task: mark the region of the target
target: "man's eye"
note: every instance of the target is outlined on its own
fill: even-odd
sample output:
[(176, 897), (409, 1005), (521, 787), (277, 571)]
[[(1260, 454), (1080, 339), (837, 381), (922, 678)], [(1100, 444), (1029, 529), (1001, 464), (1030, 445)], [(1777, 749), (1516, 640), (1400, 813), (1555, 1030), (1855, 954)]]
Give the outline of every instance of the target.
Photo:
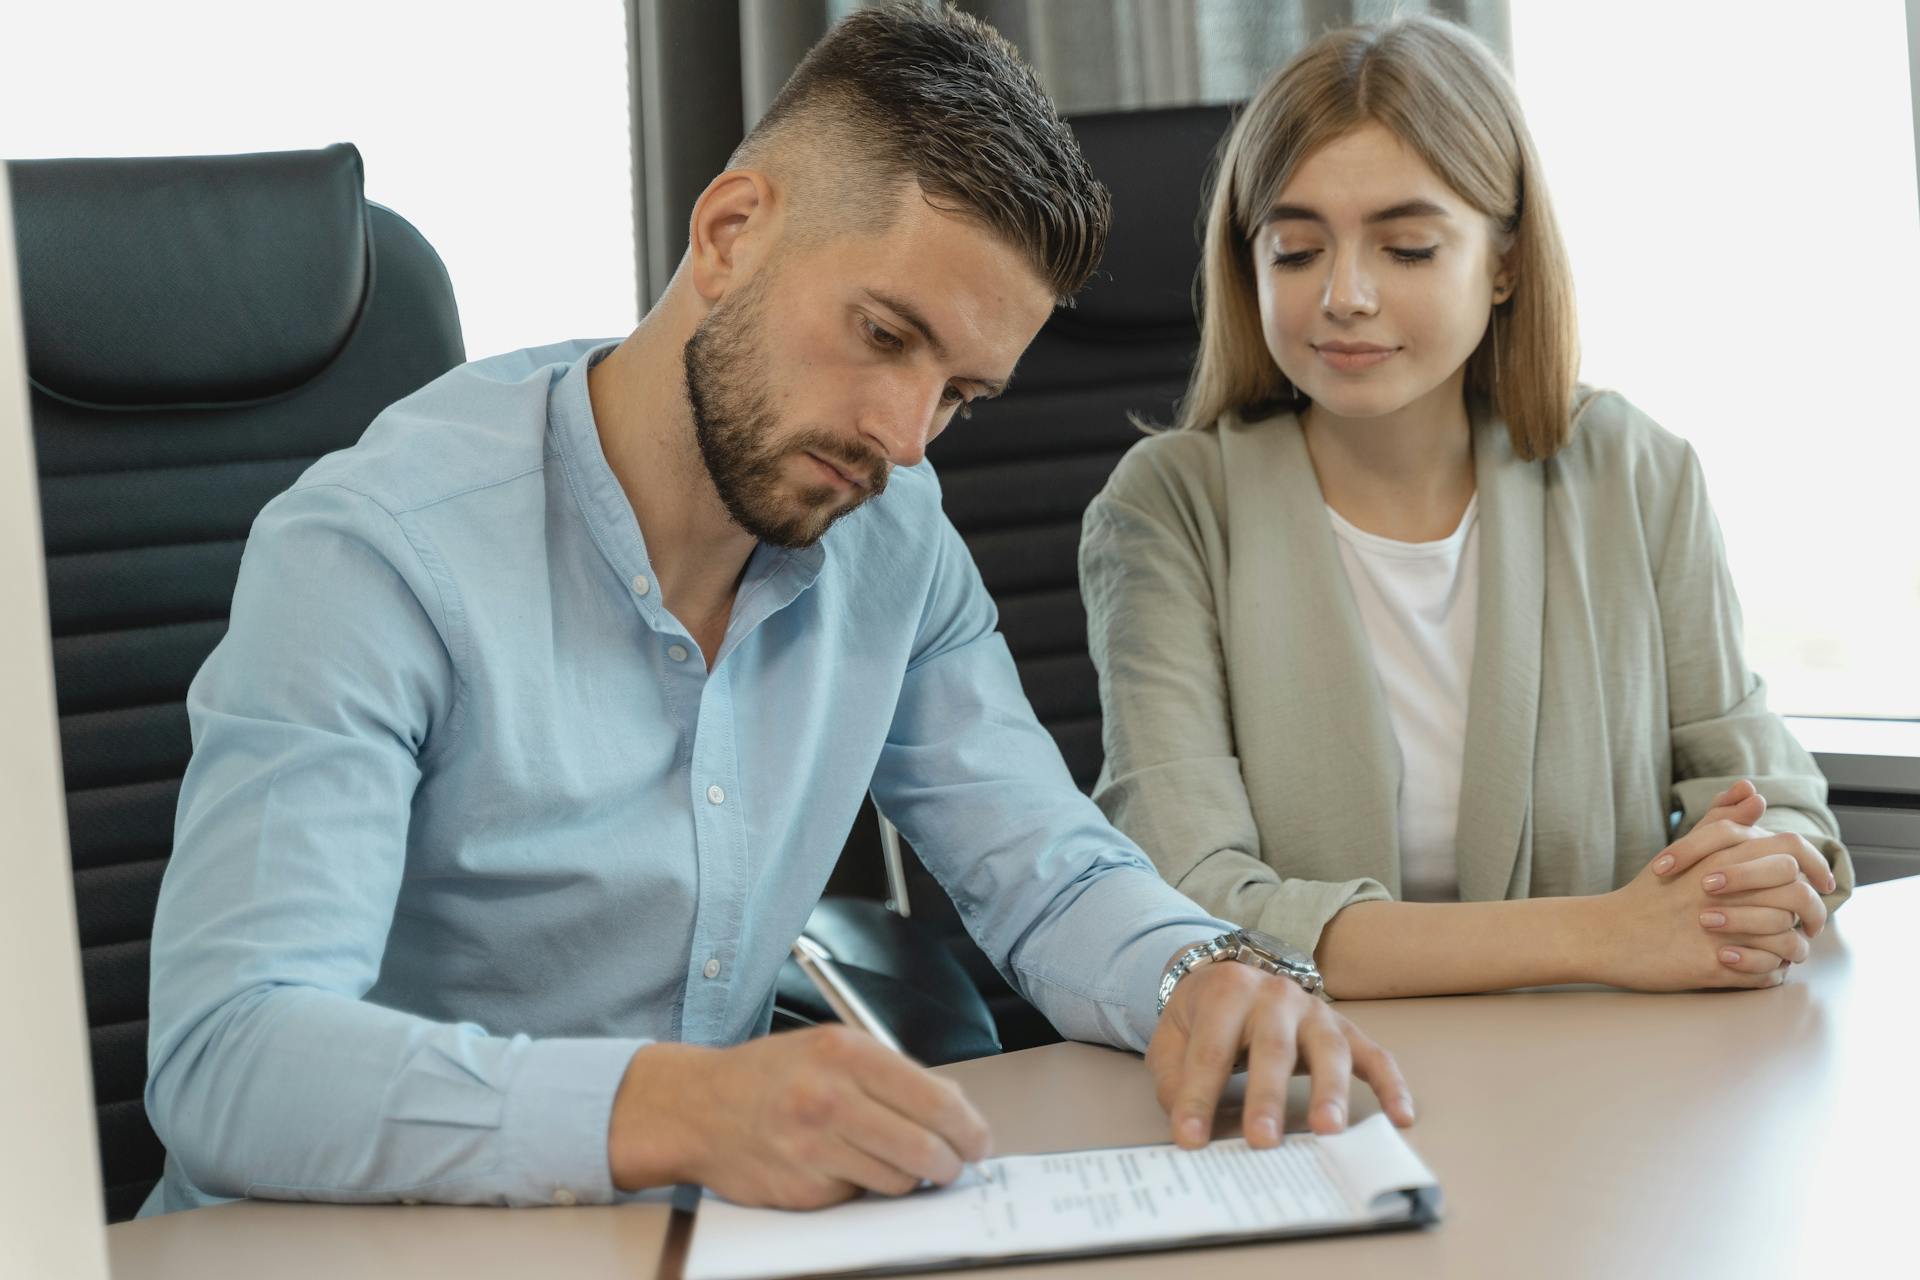
[(957, 387), (949, 386), (943, 394), (943, 403), (950, 409), (957, 407), (959, 417), (965, 419), (971, 416), (971, 402)]
[(905, 345), (898, 336), (880, 327), (869, 320), (863, 321), (869, 340), (876, 346), (889, 351), (898, 351)]

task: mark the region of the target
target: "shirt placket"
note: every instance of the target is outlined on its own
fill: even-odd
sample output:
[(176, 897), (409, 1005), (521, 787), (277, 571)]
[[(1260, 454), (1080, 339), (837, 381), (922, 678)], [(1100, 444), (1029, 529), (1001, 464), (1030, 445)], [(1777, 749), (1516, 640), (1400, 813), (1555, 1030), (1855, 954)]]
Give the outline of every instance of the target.
[(689, 762), (690, 803), (693, 809), (698, 875), (696, 918), (688, 964), (682, 1023), (685, 1040), (720, 1044), (730, 1039), (728, 1015), (737, 968), (739, 943), (747, 897), (746, 870), (747, 841), (745, 799), (738, 779), (733, 697), (729, 680), (721, 669), (706, 674), (700, 697)]

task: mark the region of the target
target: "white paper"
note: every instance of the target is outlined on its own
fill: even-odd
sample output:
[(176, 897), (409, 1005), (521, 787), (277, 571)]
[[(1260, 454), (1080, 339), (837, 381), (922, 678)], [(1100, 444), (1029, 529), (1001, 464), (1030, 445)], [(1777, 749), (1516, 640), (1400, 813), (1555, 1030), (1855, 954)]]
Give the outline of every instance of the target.
[(1257, 1150), (1236, 1139), (1188, 1152), (1168, 1144), (991, 1159), (954, 1187), (921, 1191), (902, 1198), (869, 1197), (813, 1213), (746, 1209), (709, 1196), (699, 1210), (686, 1270), (687, 1280), (741, 1280), (986, 1258), (1111, 1250), (1166, 1242), (1323, 1229), (1406, 1217), (1406, 1200), (1393, 1192), (1433, 1186), (1433, 1178), (1384, 1117), (1377, 1115), (1332, 1138), (1292, 1135), (1279, 1147)]

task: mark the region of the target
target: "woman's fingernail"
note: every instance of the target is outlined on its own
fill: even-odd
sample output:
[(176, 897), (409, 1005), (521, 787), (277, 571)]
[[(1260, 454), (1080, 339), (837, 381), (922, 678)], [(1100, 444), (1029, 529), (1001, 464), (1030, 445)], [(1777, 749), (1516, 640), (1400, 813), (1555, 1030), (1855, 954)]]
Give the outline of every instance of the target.
[(1198, 1143), (1204, 1141), (1206, 1134), (1202, 1121), (1196, 1117), (1181, 1122), (1180, 1129), (1180, 1135), (1183, 1140), (1193, 1143)]
[(1824, 892), (1830, 894), (1837, 891), (1837, 880), (1829, 873), (1825, 879), (1825, 887)]
[(1670, 871), (1674, 863), (1674, 858), (1670, 855), (1663, 855), (1654, 862), (1653, 869), (1656, 875), (1665, 875)]
[(1716, 872), (1705, 877), (1703, 881), (1703, 887), (1710, 892), (1718, 891), (1726, 885), (1727, 881), (1726, 875)]
[(1711, 928), (1717, 928), (1726, 924), (1726, 916), (1719, 912), (1709, 912), (1701, 913), (1700, 921), (1703, 926)]
[(1264, 1115), (1255, 1119), (1251, 1124), (1249, 1136), (1270, 1142), (1278, 1140), (1279, 1134), (1278, 1125), (1273, 1117)]
[(1720, 955), (1722, 962), (1728, 965), (1737, 965), (1742, 960), (1742, 952), (1729, 948), (1721, 950)]
[(1345, 1120), (1345, 1108), (1338, 1102), (1329, 1101), (1321, 1104), (1317, 1109), (1323, 1119), (1336, 1126), (1344, 1126)]

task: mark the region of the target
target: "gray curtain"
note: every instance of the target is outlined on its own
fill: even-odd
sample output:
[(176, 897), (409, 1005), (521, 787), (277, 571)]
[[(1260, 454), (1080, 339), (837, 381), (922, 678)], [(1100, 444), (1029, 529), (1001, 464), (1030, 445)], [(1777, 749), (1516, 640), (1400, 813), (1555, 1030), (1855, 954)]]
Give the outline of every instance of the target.
[(1063, 111), (1070, 113), (1239, 101), (1247, 98), (1270, 71), (1322, 32), (1342, 26), (1419, 13), (1436, 13), (1467, 25), (1508, 59), (1510, 46), (1506, 0), (1150, 0), (966, 0), (960, 6), (990, 21), (1021, 49)]
[[(1427, 11), (1461, 21), (1509, 59), (1508, 0), (1076, 0), (961, 0), (959, 6), (990, 21), (1023, 52), (1063, 111), (1070, 113), (1238, 101), (1248, 96), (1268, 72), (1317, 35), (1338, 26)], [(692, 203), (775, 96), (792, 68), (833, 21), (872, 0), (627, 0), (633, 79), (634, 198), (642, 312), (659, 297), (683, 251)]]

